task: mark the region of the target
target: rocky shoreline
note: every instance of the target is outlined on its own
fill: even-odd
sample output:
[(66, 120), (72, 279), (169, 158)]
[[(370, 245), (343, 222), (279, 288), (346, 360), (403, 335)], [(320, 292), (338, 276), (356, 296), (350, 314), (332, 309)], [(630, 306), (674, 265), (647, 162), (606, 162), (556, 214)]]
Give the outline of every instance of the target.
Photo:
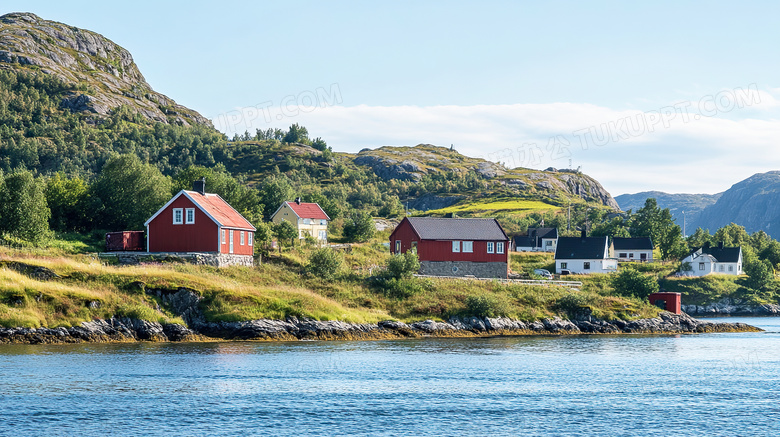
[(780, 316), (780, 305), (773, 304), (755, 305), (741, 299), (735, 299), (725, 298), (718, 301), (704, 305), (682, 305), (682, 310), (690, 315), (705, 316)]
[(365, 340), (434, 337), (475, 337), (498, 336), (602, 334), (671, 334), (721, 332), (756, 332), (760, 329), (741, 323), (713, 323), (695, 319), (687, 315), (676, 315), (663, 312), (659, 317), (632, 321), (622, 321), (545, 319), (528, 323), (505, 318), (454, 317), (445, 322), (429, 320), (408, 324), (396, 321), (383, 321), (376, 324), (358, 324), (335, 321), (320, 321), (291, 318), (284, 320), (258, 320), (243, 322), (204, 322), (188, 328), (177, 324), (163, 324), (121, 317), (82, 323), (78, 326), (67, 328), (0, 328), (0, 344), (49, 344), (95, 342), (174, 341), (258, 340), (271, 341), (322, 340)]

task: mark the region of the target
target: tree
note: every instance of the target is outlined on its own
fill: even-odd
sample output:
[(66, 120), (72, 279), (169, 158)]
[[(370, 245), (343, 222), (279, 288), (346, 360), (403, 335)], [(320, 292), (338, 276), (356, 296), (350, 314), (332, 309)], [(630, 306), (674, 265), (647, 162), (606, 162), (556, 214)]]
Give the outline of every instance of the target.
[(672, 225), (659, 230), (659, 234), (655, 243), (661, 254), (662, 260), (680, 259), (687, 253), (687, 247), (681, 233), (681, 229), (679, 225)]
[(255, 243), (255, 247), (264, 256), (268, 254), (268, 245), (271, 240), (273, 235), (273, 231), (272, 224), (265, 222), (260, 222), (255, 224), (256, 229), (254, 239)]
[(764, 289), (773, 282), (774, 278), (773, 268), (768, 260), (755, 259), (751, 262), (745, 264), (744, 268), (745, 272), (748, 276), (746, 283), (748, 287), (754, 290), (759, 291)]
[(694, 233), (687, 238), (687, 243), (690, 248), (699, 247), (703, 247), (707, 243), (712, 244), (712, 237), (709, 232), (709, 230), (705, 230), (699, 227)]
[(281, 206), (284, 201), (290, 201), (294, 199), (296, 193), (289, 179), (284, 175), (275, 175), (266, 179), (260, 190), (261, 203), (265, 206), (264, 211), (265, 220), (270, 220), (270, 216)]
[(31, 172), (26, 170), (19, 170), (5, 177), (0, 172), (0, 178), (4, 180), (0, 185), (0, 231), (8, 232), (12, 236), (26, 240), (35, 244), (39, 244), (50, 238), (52, 234), (49, 227), (49, 221), (51, 213), (46, 202), (43, 182), (35, 178)]
[(314, 251), (310, 256), (307, 268), (307, 271), (320, 278), (325, 280), (329, 280), (333, 279), (343, 263), (343, 258), (340, 253), (328, 247), (324, 247)]
[(372, 217), (364, 212), (359, 212), (354, 214), (344, 226), (343, 236), (350, 242), (364, 242), (373, 237), (376, 228)]
[(52, 229), (59, 231), (82, 231), (89, 228), (91, 220), (88, 214), (90, 201), (88, 184), (78, 176), (67, 180), (60, 172), (47, 180), (45, 191), (46, 200), (51, 212), (50, 225)]
[(630, 229), (632, 236), (637, 237), (649, 236), (661, 252), (662, 259), (666, 260), (681, 256), (685, 251), (684, 243), (679, 225), (675, 224), (670, 211), (668, 208), (662, 209), (658, 207), (656, 199), (652, 198), (648, 198), (643, 207), (638, 210), (636, 214), (632, 216)]
[(631, 268), (623, 268), (612, 280), (612, 285), (616, 294), (627, 297), (634, 297), (640, 299), (647, 299), (651, 293), (658, 292), (659, 286), (655, 277), (643, 273)]
[(279, 249), (281, 254), (282, 250), (282, 244), (287, 241), (290, 241), (290, 245), (294, 245), (294, 239), (298, 237), (298, 232), (294, 225), (290, 222), (286, 220), (283, 220), (279, 223), (273, 226), (273, 233), (276, 237), (279, 243)]
[(136, 155), (120, 155), (112, 158), (106, 163), (101, 172), (91, 187), (91, 193), (97, 201), (94, 213), (97, 221), (104, 229), (120, 230), (141, 229), (145, 221), (171, 198), (171, 182), (154, 165), (142, 163)]
[(729, 247), (744, 246), (746, 242), (750, 241), (750, 237), (743, 226), (738, 225), (733, 222), (717, 230), (713, 237), (713, 243), (718, 243), (723, 242), (724, 246)]
[(306, 128), (296, 123), (292, 125), (283, 139), (283, 142), (288, 143), (296, 143), (309, 144), (308, 132)]

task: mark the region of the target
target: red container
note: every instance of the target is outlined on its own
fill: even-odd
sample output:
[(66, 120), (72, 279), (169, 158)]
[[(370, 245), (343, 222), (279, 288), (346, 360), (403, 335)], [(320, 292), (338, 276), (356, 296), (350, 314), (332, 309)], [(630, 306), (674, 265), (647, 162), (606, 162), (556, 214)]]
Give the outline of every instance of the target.
[(141, 251), (145, 250), (145, 246), (144, 231), (123, 231), (121, 232), (115, 232), (107, 233), (105, 237), (107, 251)]
[(681, 314), (681, 294), (672, 292), (659, 292), (650, 294), (649, 299), (650, 303), (675, 314)]

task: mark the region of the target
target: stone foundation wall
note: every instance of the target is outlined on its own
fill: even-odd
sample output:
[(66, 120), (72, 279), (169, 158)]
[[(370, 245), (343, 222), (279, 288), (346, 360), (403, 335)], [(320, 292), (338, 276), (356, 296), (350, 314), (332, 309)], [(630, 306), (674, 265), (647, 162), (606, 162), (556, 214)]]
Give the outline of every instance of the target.
[(254, 266), (254, 257), (247, 255), (207, 253), (159, 253), (137, 252), (118, 252), (114, 253), (101, 253), (99, 257), (107, 259), (115, 258), (121, 264), (138, 264), (144, 262), (187, 262), (198, 265), (207, 265), (217, 267), (225, 267), (234, 265), (251, 267)]
[(423, 275), (442, 276), (457, 276), (462, 277), (469, 276), (473, 276), (477, 278), (497, 278), (506, 279), (508, 270), (507, 263), (495, 262), (478, 262), (456, 261), (444, 261), (440, 262), (432, 261), (420, 261), (421, 266), (419, 273)]

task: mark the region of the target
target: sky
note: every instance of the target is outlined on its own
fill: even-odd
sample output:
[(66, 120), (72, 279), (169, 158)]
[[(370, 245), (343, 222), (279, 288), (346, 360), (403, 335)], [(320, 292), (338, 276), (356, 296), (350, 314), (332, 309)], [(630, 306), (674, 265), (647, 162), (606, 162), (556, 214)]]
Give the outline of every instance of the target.
[(754, 174), (778, 169), (780, 162), (780, 56), (776, 55), (780, 32), (774, 18), (780, 15), (780, 2), (657, 1), (653, 2), (592, 1), (368, 1), (135, 1), (131, 2), (3, 0), (0, 13), (29, 11), (47, 19), (98, 32), (130, 51), (151, 87), (206, 116), (225, 134), (271, 128), (287, 128), (294, 123), (306, 126), (311, 137), (321, 137), (337, 152), (352, 152), (389, 145), (435, 144), (517, 168), (578, 168), (599, 181), (613, 195), (654, 190), (676, 193), (717, 193)]

